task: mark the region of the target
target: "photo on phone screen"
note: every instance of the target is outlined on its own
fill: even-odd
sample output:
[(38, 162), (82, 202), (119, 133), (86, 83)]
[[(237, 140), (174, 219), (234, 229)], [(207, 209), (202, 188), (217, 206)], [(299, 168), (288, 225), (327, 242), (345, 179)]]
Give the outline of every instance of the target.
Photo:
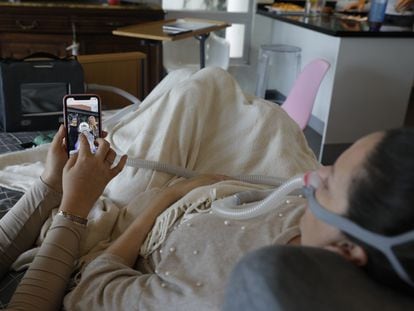
[(94, 143), (97, 138), (101, 136), (101, 125), (100, 102), (98, 95), (67, 95), (64, 99), (64, 110), (67, 144), (68, 153), (71, 154), (76, 153), (79, 149), (79, 135), (85, 135), (89, 143), (92, 154), (95, 153), (97, 148)]

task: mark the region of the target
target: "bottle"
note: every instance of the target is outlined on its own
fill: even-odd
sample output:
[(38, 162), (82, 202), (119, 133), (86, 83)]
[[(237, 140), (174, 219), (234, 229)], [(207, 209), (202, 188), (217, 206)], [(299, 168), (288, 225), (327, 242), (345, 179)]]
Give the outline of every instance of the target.
[(371, 5), (368, 17), (368, 23), (370, 27), (370, 30), (375, 31), (379, 31), (380, 28), (384, 20), (388, 0), (373, 0), (371, 4)]

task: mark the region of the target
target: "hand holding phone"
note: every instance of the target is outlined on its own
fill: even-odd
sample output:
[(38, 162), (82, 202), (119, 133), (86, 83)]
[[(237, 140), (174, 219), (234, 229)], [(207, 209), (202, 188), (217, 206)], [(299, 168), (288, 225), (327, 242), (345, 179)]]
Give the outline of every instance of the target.
[(116, 153), (110, 146), (109, 142), (101, 138), (97, 138), (98, 149), (95, 155), (91, 155), (89, 143), (84, 135), (80, 135), (79, 139), (80, 147), (79, 152), (75, 155), (69, 158), (63, 170), (62, 183), (64, 189), (61, 203), (60, 210), (83, 218), (87, 217), (93, 205), (102, 193), (109, 182), (121, 172), (126, 163), (127, 155), (122, 156), (115, 166), (112, 162), (115, 157)]
[(66, 95), (63, 100), (64, 112), (64, 120), (66, 131), (66, 139), (67, 151), (69, 155), (73, 154), (78, 152), (80, 144), (79, 135), (83, 135), (87, 138), (92, 153), (96, 152), (95, 140), (100, 137), (102, 137), (101, 122), (101, 105), (99, 96), (94, 94), (73, 94), (69, 95)]

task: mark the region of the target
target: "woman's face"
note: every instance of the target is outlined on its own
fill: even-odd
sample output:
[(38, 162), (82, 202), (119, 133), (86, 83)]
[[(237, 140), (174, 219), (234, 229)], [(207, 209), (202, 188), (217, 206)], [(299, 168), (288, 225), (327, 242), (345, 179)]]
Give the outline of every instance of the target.
[(96, 125), (96, 120), (94, 116), (89, 116), (88, 120), (89, 124), (93, 126)]
[[(384, 134), (379, 132), (366, 136), (359, 140), (343, 153), (332, 166), (321, 167), (317, 172), (321, 181), (320, 185), (316, 190), (315, 196), (318, 202), (327, 209), (338, 214), (345, 214), (348, 206), (348, 191), (355, 175), (361, 168), (363, 162), (369, 153), (381, 139)], [(301, 236), (301, 244), (306, 246), (325, 247), (333, 244), (345, 238), (338, 229), (324, 223), (316, 218), (308, 208), (307, 208), (300, 222)]]

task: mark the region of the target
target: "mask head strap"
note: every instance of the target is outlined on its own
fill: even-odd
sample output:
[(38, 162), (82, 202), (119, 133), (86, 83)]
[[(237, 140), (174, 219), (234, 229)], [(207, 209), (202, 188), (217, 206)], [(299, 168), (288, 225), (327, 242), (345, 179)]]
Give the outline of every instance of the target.
[(398, 235), (390, 237), (381, 235), (370, 231), (354, 223), (347, 218), (334, 213), (321, 206), (315, 197), (315, 188), (311, 186), (304, 186), (304, 193), (308, 201), (308, 205), (312, 213), (320, 220), (348, 234), (380, 251), (385, 255), (400, 278), (410, 285), (414, 287), (414, 283), (405, 270), (393, 252), (392, 248), (398, 245), (406, 243), (414, 240), (414, 230)]

